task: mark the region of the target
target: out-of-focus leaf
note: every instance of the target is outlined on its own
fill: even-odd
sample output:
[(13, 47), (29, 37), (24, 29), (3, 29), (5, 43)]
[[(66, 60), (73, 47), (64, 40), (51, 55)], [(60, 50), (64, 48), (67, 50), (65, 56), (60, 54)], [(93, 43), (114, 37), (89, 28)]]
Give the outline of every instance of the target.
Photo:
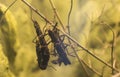
[(17, 52), (17, 50), (19, 46), (19, 42), (17, 36), (17, 27), (16, 29), (17, 24), (15, 19), (14, 18), (14, 17), (10, 11), (8, 10), (6, 14), (4, 16), (3, 14), (6, 9), (6, 7), (4, 5), (0, 4), (0, 22), (1, 20), (0, 27), (0, 32), (1, 44), (2, 42), (4, 52), (6, 56), (7, 56), (10, 63), (11, 64), (12, 63), (13, 65), (15, 57)]
[(2, 49), (2, 45), (0, 43), (0, 77), (15, 77), (14, 74), (10, 71), (9, 66), (8, 60), (6, 56), (4, 54)]

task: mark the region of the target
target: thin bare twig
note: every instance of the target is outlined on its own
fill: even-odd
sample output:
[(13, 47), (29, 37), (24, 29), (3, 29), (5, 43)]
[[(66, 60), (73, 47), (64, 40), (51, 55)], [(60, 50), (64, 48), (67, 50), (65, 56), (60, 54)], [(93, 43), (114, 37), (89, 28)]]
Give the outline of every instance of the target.
[(101, 77), (104, 77), (104, 73), (106, 66), (103, 66), (102, 70), (102, 74)]
[(62, 22), (62, 21), (59, 16), (58, 11), (57, 13), (56, 9), (55, 5), (54, 5), (52, 0), (49, 0), (49, 1), (54, 12), (61, 25), (63, 29), (64, 30), (65, 30), (64, 25)]
[(0, 24), (1, 23), (4, 17), (7, 12), (17, 0), (14, 0), (8, 7), (4, 12), (0, 20)]
[(23, 2), (35, 12), (42, 18), (51, 25), (53, 26), (54, 24), (50, 21), (41, 13), (35, 8), (25, 0), (20, 0)]
[(86, 15), (90, 21), (92, 26), (94, 23), (95, 22), (98, 20), (100, 21), (100, 19), (102, 16), (104, 12), (105, 8), (105, 3), (101, 11), (99, 16), (96, 18), (94, 19), (96, 20), (91, 20), (91, 19), (88, 15), (87, 13)]
[[(82, 58), (81, 60), (77, 53), (73, 47), (74, 46), (71, 46), (76, 56), (78, 61), (81, 65), (87, 76), (89, 77), (89, 75), (85, 67), (82, 62)], [(68, 41), (71, 43), (69, 39)]]
[[(115, 34), (111, 27), (109, 26), (108, 26), (112, 32), (113, 36), (112, 42), (111, 53), (111, 64), (114, 69), (114, 64), (113, 65), (114, 59), (114, 48), (115, 38)], [(114, 74), (114, 70), (113, 68), (112, 71), (112, 76)]]
[(116, 59), (114, 59), (113, 63), (113, 67), (116, 68)]
[(70, 35), (70, 18), (73, 6), (73, 0), (71, 0), (70, 11), (69, 9), (68, 18), (67, 26), (68, 30), (68, 34)]
[(87, 76), (87, 77), (91, 77), (90, 76), (86, 69), (84, 64), (83, 64), (82, 60), (79, 61), (78, 59), (79, 63), (81, 63), (82, 67), (85, 72)]
[(94, 69), (90, 67), (87, 63), (84, 62), (84, 60), (81, 60), (82, 62), (83, 63), (93, 72), (100, 76), (102, 75)]
[(94, 69), (90, 67), (86, 62), (85, 64), (85, 61), (80, 58), (75, 51), (76, 54), (76, 58), (77, 57), (79, 63), (82, 65), (83, 69), (86, 73), (88, 77), (89, 77), (89, 75), (85, 67), (86, 66), (87, 67), (93, 72), (100, 76), (102, 75)]
[[(114, 64), (113, 65), (114, 59), (114, 48), (115, 38), (115, 34), (111, 27), (107, 24), (105, 23), (101, 23), (104, 25), (108, 27), (112, 33), (112, 40), (111, 53), (111, 62), (112, 68), (113, 68), (114, 68)], [(114, 74), (114, 70), (115, 69), (113, 69), (112, 70), (112, 76)]]
[(14, 0), (9, 6), (4, 13), (5, 15), (6, 13), (10, 8), (11, 6), (12, 8), (12, 5), (18, 0)]
[(112, 76), (113, 77), (120, 77), (120, 73), (118, 73)]

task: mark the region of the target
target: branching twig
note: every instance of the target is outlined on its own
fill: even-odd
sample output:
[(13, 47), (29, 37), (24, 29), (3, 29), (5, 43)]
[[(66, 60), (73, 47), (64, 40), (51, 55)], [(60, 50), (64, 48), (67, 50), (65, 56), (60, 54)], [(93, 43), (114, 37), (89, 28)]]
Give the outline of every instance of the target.
[[(112, 36), (112, 40), (111, 53), (111, 62), (112, 68), (113, 68), (114, 68), (114, 64), (113, 65), (114, 57), (114, 48), (115, 38), (115, 34), (111, 27), (107, 24), (106, 23), (102, 23), (102, 24), (107, 26), (110, 30), (112, 32), (113, 38)], [(115, 69), (113, 69), (112, 70), (112, 76), (114, 74), (114, 70)]]

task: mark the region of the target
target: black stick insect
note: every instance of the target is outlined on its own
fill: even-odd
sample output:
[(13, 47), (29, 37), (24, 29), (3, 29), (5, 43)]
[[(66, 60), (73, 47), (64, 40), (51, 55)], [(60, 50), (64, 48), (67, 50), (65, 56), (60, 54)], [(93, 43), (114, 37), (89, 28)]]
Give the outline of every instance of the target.
[(65, 47), (66, 48), (63, 42), (62, 43), (62, 39), (61, 39), (58, 31), (56, 27), (57, 26), (57, 22), (52, 30), (49, 29), (48, 32), (48, 34), (51, 39), (51, 41), (54, 45), (55, 48), (57, 52), (59, 57), (58, 60), (54, 60), (53, 63), (55, 64), (59, 63), (60, 66), (62, 62), (66, 65), (71, 64), (70, 60), (69, 60), (65, 51)]
[[(32, 18), (32, 23), (33, 21), (34, 25), (38, 39), (39, 40), (36, 40), (35, 44), (36, 42), (36, 52), (37, 56), (38, 60), (37, 58), (38, 62), (40, 69), (45, 70), (47, 68), (50, 56), (49, 50), (47, 45), (48, 45), (44, 37), (45, 35), (44, 36), (37, 21), (33, 19)], [(34, 42), (34, 41), (33, 40), (33, 42)]]

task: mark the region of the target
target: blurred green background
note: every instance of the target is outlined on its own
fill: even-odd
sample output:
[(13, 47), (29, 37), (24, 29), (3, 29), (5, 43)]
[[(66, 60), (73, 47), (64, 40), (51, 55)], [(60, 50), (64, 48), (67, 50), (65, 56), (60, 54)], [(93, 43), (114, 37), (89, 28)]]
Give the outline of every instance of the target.
[[(81, 65), (78, 61), (76, 57), (74, 58), (70, 56), (69, 56), (72, 63), (71, 65), (66, 66), (62, 64), (61, 66), (57, 65), (53, 65), (50, 61), (46, 70), (43, 71), (39, 69), (37, 62), (36, 52), (35, 49), (35, 45), (32, 41), (36, 35), (33, 25), (30, 18), (30, 9), (20, 0), (16, 1), (16, 2), (7, 12), (3, 18), (2, 19), (3, 13), (7, 8), (14, 0), (0, 0), (0, 77), (50, 77), (48, 76), (57, 77), (89, 77), (100, 77), (95, 73), (90, 70), (89, 70), (87, 66), (86, 68), (88, 75), (86, 73), (83, 69)], [(114, 41), (114, 67), (118, 69), (120, 69), (120, 46), (120, 0), (73, 0), (74, 4), (73, 3), (73, 8), (70, 20), (70, 28), (72, 37), (74, 38), (83, 46), (99, 57), (107, 63), (111, 64), (111, 48), (113, 37), (111, 30), (107, 27), (109, 26), (111, 27), (115, 34)], [(103, 75), (103, 77), (108, 77), (112, 76), (111, 73), (111, 69), (99, 61), (92, 57), (87, 53), (83, 50), (78, 50), (81, 52), (77, 52), (80, 58), (81, 58), (93, 69), (94, 69)], [(49, 0), (26, 0), (30, 3), (42, 13), (50, 20), (53, 21), (54, 19), (54, 15), (53, 11), (49, 2)], [(63, 0), (65, 1), (57, 0), (53, 0), (56, 8), (64, 25), (66, 26), (67, 24), (67, 18), (70, 6), (70, 0)], [(45, 22), (38, 15), (34, 13), (33, 16), (39, 23), (42, 29), (45, 24)], [(58, 70), (56, 71), (50, 67), (49, 66), (53, 66)], [(78, 48), (80, 47), (75, 47)]]

